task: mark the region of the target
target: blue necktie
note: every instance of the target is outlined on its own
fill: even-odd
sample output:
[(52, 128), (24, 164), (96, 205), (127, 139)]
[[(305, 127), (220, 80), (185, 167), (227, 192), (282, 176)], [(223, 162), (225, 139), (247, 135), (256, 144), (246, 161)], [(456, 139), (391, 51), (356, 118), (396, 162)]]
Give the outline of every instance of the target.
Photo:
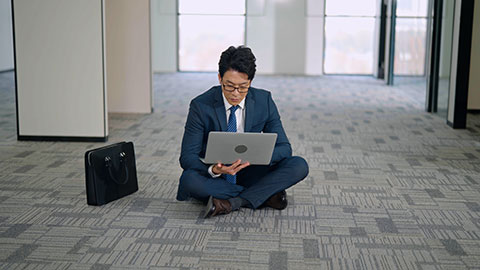
[[(227, 132), (237, 132), (237, 124), (236, 120), (235, 111), (240, 107), (238, 105), (230, 107), (230, 114), (227, 126)], [(226, 176), (226, 180), (231, 183), (234, 184), (236, 184), (236, 175), (230, 175), (228, 174), (224, 176)]]

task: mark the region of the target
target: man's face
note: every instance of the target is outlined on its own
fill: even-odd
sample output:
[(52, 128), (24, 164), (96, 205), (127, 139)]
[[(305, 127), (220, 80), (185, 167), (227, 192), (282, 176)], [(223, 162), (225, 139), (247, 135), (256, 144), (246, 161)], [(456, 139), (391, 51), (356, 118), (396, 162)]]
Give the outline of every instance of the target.
[(244, 99), (248, 92), (248, 88), (250, 87), (251, 80), (248, 80), (248, 76), (246, 73), (242, 73), (234, 70), (229, 70), (224, 73), (224, 75), (222, 79), (219, 73), (218, 75), (219, 81), (222, 87), (222, 91), (228, 102), (233, 106), (237, 105)]

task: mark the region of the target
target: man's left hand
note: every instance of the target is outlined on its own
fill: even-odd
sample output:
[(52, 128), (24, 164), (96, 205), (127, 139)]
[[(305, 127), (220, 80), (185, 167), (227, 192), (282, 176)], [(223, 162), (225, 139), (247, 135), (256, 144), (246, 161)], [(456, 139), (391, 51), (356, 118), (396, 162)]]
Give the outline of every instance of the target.
[(250, 165), (250, 163), (249, 162), (241, 163), (241, 160), (238, 160), (229, 166), (227, 166), (221, 163), (217, 163), (212, 169), (213, 173), (218, 174), (227, 174), (234, 175), (244, 168)]

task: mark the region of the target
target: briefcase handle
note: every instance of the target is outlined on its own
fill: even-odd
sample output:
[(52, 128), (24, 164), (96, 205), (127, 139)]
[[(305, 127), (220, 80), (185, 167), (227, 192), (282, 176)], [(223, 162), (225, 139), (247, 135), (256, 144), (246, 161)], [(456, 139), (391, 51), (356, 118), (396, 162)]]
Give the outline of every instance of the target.
[(108, 169), (109, 175), (112, 180), (116, 183), (120, 185), (122, 185), (126, 184), (129, 178), (129, 173), (127, 165), (125, 161), (126, 157), (126, 156), (125, 152), (121, 152), (120, 155), (120, 167), (122, 167), (124, 169), (125, 173), (124, 172), (125, 177), (122, 181), (118, 181), (113, 171), (113, 167), (111, 163), (111, 158), (108, 156), (105, 157), (105, 164)]

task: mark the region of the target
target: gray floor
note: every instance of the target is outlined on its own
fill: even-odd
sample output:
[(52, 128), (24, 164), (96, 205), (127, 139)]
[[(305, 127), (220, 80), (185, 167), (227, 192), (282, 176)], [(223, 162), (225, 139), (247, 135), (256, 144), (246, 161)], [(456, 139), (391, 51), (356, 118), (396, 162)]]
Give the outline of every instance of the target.
[(340, 77), (258, 76), (252, 84), (272, 91), (296, 155), (304, 156), (310, 164), (310, 174), (303, 182), (288, 190), (289, 207), (283, 211), (264, 209), (255, 211), (247, 209), (206, 220), (200, 218), (204, 207), (199, 203), (174, 201), (180, 171), (178, 162), (179, 148), (189, 100), (216, 82), (216, 73), (155, 74), (155, 113), (148, 115), (110, 115), (110, 143), (128, 139), (135, 143), (140, 190), (133, 195), (102, 207), (86, 206), (83, 155), (86, 150), (98, 147), (104, 143), (27, 142), (16, 140), (15, 106), (12, 73), (1, 73), (0, 81), (0, 269), (304, 269), (480, 269), (480, 116), (469, 115), (468, 130), (454, 130), (447, 126), (444, 119), (424, 112), (424, 92), (411, 82), (391, 88), (369, 77)]

